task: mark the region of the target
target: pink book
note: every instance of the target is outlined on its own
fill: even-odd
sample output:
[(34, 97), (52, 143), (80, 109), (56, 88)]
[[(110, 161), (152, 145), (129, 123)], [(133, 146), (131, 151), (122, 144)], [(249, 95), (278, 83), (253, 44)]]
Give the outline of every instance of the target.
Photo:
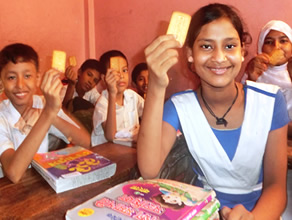
[(45, 153), (36, 153), (33, 159), (32, 165), (57, 193), (58, 193), (72, 189), (95, 182), (108, 178), (114, 175), (116, 170), (116, 164), (104, 157), (89, 150), (79, 146), (75, 146), (73, 147), (69, 147), (58, 150)]
[(114, 187), (78, 206), (67, 211), (66, 215), (66, 219), (70, 220), (77, 219), (99, 219), (117, 219), (121, 220), (126, 219), (156, 220), (161, 219), (165, 219), (186, 220), (191, 219), (207, 204), (215, 198), (215, 192), (212, 190), (205, 190), (201, 188), (171, 180), (161, 179), (155, 179), (153, 180), (134, 180), (122, 183)]

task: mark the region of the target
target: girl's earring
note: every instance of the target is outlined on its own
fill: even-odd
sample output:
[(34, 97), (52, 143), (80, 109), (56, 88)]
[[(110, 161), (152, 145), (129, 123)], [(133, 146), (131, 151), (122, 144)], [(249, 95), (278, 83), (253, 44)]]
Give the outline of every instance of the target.
[(244, 56), (242, 56), (242, 63), (245, 59)]
[(191, 56), (189, 56), (188, 59), (188, 65), (189, 69), (193, 72), (195, 72), (194, 63), (194, 58)]
[(190, 56), (189, 55), (188, 60), (189, 63), (193, 63), (194, 60), (192, 56)]

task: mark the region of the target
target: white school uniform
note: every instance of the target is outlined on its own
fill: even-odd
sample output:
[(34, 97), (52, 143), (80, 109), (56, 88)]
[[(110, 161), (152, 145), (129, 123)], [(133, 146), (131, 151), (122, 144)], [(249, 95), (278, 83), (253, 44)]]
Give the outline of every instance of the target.
[[(123, 106), (116, 105), (116, 118), (117, 132), (118, 132), (124, 129), (130, 129), (135, 127), (139, 125), (139, 119), (142, 115), (144, 106), (144, 99), (133, 90), (128, 89), (124, 91), (124, 101)], [(94, 113), (93, 118), (93, 129), (91, 139), (92, 146), (94, 146), (107, 142), (106, 138), (105, 138), (103, 129), (102, 124), (107, 118), (108, 102), (108, 91), (104, 90), (101, 95), (96, 104)]]
[[(194, 94), (195, 93), (187, 93), (173, 97), (172, 100), (176, 108), (187, 143), (190, 151), (200, 167), (204, 175), (199, 177), (205, 188), (211, 188), (224, 193), (235, 194), (246, 194), (260, 189), (262, 187), (258, 183), (260, 173), (262, 166), (263, 158), (265, 151), (266, 143), (271, 126), (275, 100), (274, 95), (278, 92), (279, 87), (266, 84), (261, 84), (247, 81), (247, 84), (253, 86), (255, 89), (248, 88), (246, 102), (244, 119), (237, 149), (232, 162), (229, 158), (213, 132)], [(267, 93), (259, 92), (257, 88), (267, 91)]]
[[(13, 149), (17, 150), (17, 149), (26, 137), (27, 135), (23, 134), (19, 129), (14, 126), (19, 120), (21, 116), (19, 112), (15, 108), (9, 99), (5, 99), (0, 104), (0, 157), (2, 153), (8, 149)], [(61, 139), (67, 143), (70, 143), (65, 136), (55, 127), (51, 126), (48, 132), (42, 142), (38, 150), (39, 154), (40, 153), (48, 152), (49, 141), (48, 138), (48, 134), (52, 134), (57, 137)], [(43, 109), (43, 102), (41, 96), (33, 95), (33, 108)], [(58, 116), (72, 124), (78, 127), (76, 123), (75, 123), (60, 109)], [(0, 163), (0, 177), (3, 177), (2, 169)]]

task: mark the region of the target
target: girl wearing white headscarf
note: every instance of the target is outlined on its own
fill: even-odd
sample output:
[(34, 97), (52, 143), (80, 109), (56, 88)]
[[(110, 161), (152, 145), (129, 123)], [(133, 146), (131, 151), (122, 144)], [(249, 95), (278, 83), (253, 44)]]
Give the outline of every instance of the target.
[[(290, 76), (287, 67), (288, 61), (292, 56), (292, 30), (290, 26), (284, 22), (279, 20), (272, 20), (267, 23), (262, 29), (259, 36), (258, 45), (258, 55), (249, 61), (247, 65), (246, 72), (243, 78), (243, 82), (247, 78), (254, 81), (265, 83), (274, 84), (279, 86), (284, 94), (286, 100), (290, 118), (292, 119), (292, 85)], [(277, 53), (276, 60), (272, 61), (272, 57), (271, 59), (273, 53)]]

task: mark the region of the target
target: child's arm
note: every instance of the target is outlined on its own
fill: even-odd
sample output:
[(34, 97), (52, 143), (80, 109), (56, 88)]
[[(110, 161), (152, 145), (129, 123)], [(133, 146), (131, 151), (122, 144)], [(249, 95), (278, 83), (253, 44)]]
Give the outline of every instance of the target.
[(32, 128), (30, 132), (21, 144), (16, 151), (13, 149), (9, 149), (4, 152), (1, 156), (0, 161), (1, 159), (2, 166), (6, 175), (12, 182), (17, 183), (21, 178), (24, 173), (31, 162), (34, 156), (37, 151), (56, 116), (61, 107), (61, 103), (59, 93), (62, 87), (61, 81), (58, 78), (59, 72), (55, 70), (50, 70), (46, 72), (41, 86), (46, 100), (46, 104), (38, 119)]
[(224, 207), (221, 212), (224, 220), (235, 219), (265, 219), (278, 220), (285, 208), (286, 204), (286, 183), (287, 161), (287, 126), (271, 131), (268, 138), (266, 149), (264, 157), (264, 175), (263, 190), (262, 194), (255, 207), (251, 213), (246, 210), (241, 204), (231, 209)]
[(104, 131), (105, 137), (108, 141), (113, 141), (117, 130), (116, 129), (116, 106), (117, 90), (116, 83), (118, 79), (118, 74), (115, 70), (109, 69), (106, 75), (105, 80), (107, 85), (108, 93), (108, 106), (107, 117), (106, 121), (103, 122), (102, 125)]
[(62, 106), (66, 108), (68, 103), (73, 97), (74, 92), (77, 81), (78, 75), (76, 71), (74, 71), (74, 67), (72, 66), (70, 66), (66, 68), (65, 75), (68, 79), (68, 85), (62, 104)]
[(174, 64), (178, 62), (178, 52), (175, 48), (181, 47), (172, 35), (166, 35), (160, 37), (155, 40), (145, 49), (145, 53), (149, 71), (149, 83), (144, 107), (143, 116), (138, 136), (137, 147), (138, 164), (141, 173), (144, 178), (152, 178), (156, 177), (160, 169), (176, 138), (176, 131), (171, 125), (165, 122), (162, 122), (163, 109), (165, 96), (165, 92), (169, 82), (167, 72)]
[[(83, 147), (88, 148), (90, 147), (90, 135), (85, 128), (81, 124), (76, 121), (74, 122), (77, 123), (79, 127), (77, 127), (68, 122), (60, 117), (56, 117), (54, 121), (53, 120), (53, 125), (59, 130), (66, 136), (68, 140), (74, 144), (79, 145)], [(69, 66), (66, 70), (65, 74), (69, 81), (69, 82), (64, 99), (62, 103), (64, 107), (67, 107), (68, 102), (72, 99), (74, 92), (78, 76), (77, 72), (73, 70), (74, 66)]]
[(271, 131), (269, 135), (265, 152), (264, 159), (264, 174), (263, 191), (261, 196), (256, 206), (252, 212), (255, 216), (255, 219), (278, 219), (284, 210), (286, 205), (286, 185), (287, 163), (287, 126)]
[(248, 63), (246, 67), (246, 72), (248, 75), (248, 79), (253, 81), (257, 81), (258, 77), (262, 75), (263, 72), (267, 70), (269, 63), (269, 57), (267, 54), (263, 53), (262, 53), (251, 59)]
[(77, 120), (73, 121), (78, 125), (78, 127), (70, 123), (62, 118), (58, 116), (57, 116), (53, 122), (52, 125), (54, 125), (57, 129), (61, 131), (66, 138), (71, 142), (76, 145), (79, 145), (86, 148), (90, 148), (91, 144), (90, 134), (88, 132), (81, 123), (80, 124)]

